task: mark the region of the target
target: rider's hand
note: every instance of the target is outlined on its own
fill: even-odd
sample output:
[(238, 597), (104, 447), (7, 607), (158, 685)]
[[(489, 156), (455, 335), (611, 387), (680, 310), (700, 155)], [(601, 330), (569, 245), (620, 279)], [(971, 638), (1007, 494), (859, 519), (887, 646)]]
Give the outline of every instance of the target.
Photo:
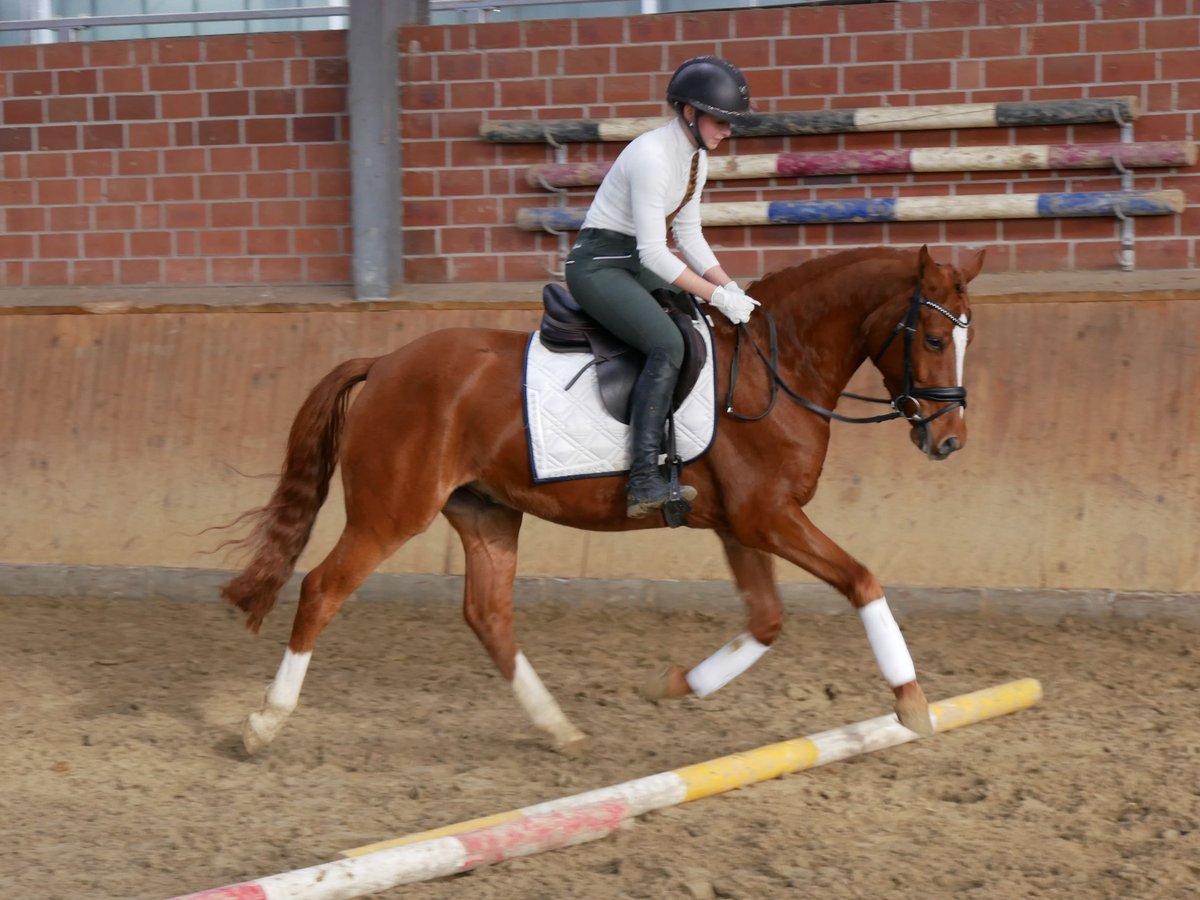
[(755, 308), (759, 306), (759, 302), (745, 294), (733, 281), (726, 285), (720, 286), (715, 289), (709, 303), (718, 309), (734, 324), (741, 324), (749, 321), (751, 314)]

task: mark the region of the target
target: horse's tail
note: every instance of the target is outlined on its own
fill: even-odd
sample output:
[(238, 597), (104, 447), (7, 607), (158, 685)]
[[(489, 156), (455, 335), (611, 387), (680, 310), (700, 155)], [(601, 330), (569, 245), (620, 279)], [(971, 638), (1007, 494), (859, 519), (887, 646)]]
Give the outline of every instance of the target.
[(230, 604), (246, 612), (248, 629), (256, 633), (275, 602), (279, 591), (291, 576), (298, 558), (308, 542), (315, 519), (327, 496), (330, 481), (338, 461), (338, 451), (351, 389), (365, 379), (376, 358), (360, 358), (341, 363), (322, 379), (303, 402), (291, 427), (282, 474), (268, 504), (244, 514), (255, 522), (251, 535), (235, 543), (253, 549), (253, 558), (242, 572), (221, 588), (221, 594)]

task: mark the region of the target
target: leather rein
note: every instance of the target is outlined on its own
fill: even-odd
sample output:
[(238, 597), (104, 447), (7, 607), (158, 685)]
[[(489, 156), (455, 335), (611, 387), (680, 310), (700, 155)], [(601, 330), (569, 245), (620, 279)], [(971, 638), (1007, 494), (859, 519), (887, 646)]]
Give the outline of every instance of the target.
[[(844, 392), (842, 396), (861, 401), (889, 405), (893, 411), (875, 416), (859, 417), (845, 416), (823, 407), (800, 395), (784, 381), (778, 370), (778, 341), (775, 320), (767, 309), (760, 310), (768, 322), (769, 357), (743, 322), (737, 326), (725, 412), (738, 420), (751, 422), (763, 420), (771, 413), (777, 401), (780, 389), (803, 407), (825, 418), (853, 424), (869, 424), (904, 418), (914, 425), (927, 429), (930, 422), (954, 409), (968, 406), (965, 386), (920, 388), (914, 384), (912, 360), (913, 345), (921, 305), (928, 307), (949, 319), (957, 327), (967, 329), (970, 324), (970, 316), (959, 318), (943, 307), (923, 297), (917, 284), (906, 313), (871, 360), (877, 365), (899, 333), (904, 335), (904, 385), (901, 393), (889, 400)], [(771, 397), (766, 409), (757, 415), (746, 415), (733, 411), (733, 400), (739, 369), (740, 352), (743, 334), (771, 376)], [(920, 415), (922, 400), (948, 404), (927, 417)], [(911, 404), (911, 413), (905, 409)]]

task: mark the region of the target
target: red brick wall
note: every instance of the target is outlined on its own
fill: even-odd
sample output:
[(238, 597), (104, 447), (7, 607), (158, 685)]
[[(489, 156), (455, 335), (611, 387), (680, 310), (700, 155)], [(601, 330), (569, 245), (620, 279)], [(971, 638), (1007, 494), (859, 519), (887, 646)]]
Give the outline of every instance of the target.
[[(525, 186), (525, 166), (555, 160), (554, 150), (544, 145), (490, 145), (477, 139), (480, 120), (623, 117), (666, 114), (661, 99), (670, 71), (685, 58), (707, 52), (728, 56), (745, 68), (758, 109), (770, 111), (1121, 96), (1138, 96), (1144, 113), (1133, 128), (1136, 141), (1192, 138), (1200, 120), (1200, 3), (1195, 0), (933, 0), (895, 4), (738, 10), (655, 16), (404, 28), (401, 41), (402, 115), (408, 277), (431, 281), (542, 279), (560, 263), (558, 238), (519, 232), (511, 225), (521, 207), (557, 205), (554, 194)], [(706, 233), (727, 270), (746, 277), (843, 245), (928, 243), (946, 248), (989, 246), (989, 270), (1115, 269), (1119, 227), (1113, 218), (710, 228)], [(1111, 170), (1050, 172), (935, 174), (710, 182), (704, 200), (723, 201), (1118, 189), (1121, 181)], [(1111, 141), (1120, 139), (1116, 125), (742, 139), (730, 142), (735, 153)], [(1200, 166), (1184, 171), (1137, 169), (1133, 185), (1138, 189), (1183, 188), (1191, 204), (1184, 215), (1136, 220), (1138, 268), (1186, 267), (1196, 264), (1200, 219)], [(621, 145), (567, 145), (568, 161), (613, 158)], [(592, 189), (571, 189), (569, 204), (586, 205)]]
[[(411, 281), (541, 280), (560, 265), (560, 239), (515, 229), (518, 208), (556, 204), (554, 195), (525, 186), (525, 166), (555, 159), (546, 145), (492, 145), (478, 139), (482, 120), (662, 115), (661, 97), (672, 68), (685, 57), (715, 51), (744, 66), (760, 110), (782, 110), (1136, 95), (1145, 111), (1134, 127), (1137, 140), (1182, 140), (1195, 134), (1200, 110), (1200, 0), (931, 0), (842, 7), (776, 8), (635, 17), (404, 28), (399, 42), (406, 269)], [(351, 275), (345, 34), (308, 33), (0, 47), (0, 286), (162, 284), (347, 283)], [(1114, 268), (1118, 226), (1111, 218), (715, 228), (707, 234), (729, 271), (747, 277), (839, 246), (881, 243), (990, 247), (989, 271)], [(1120, 181), (1112, 172), (1067, 171), (879, 176), (709, 183), (707, 201), (1114, 189)], [(730, 142), (736, 153), (1116, 140), (1115, 125), (765, 138)], [(1139, 269), (1194, 266), (1200, 234), (1200, 167), (1182, 171), (1138, 170), (1135, 188), (1183, 188), (1190, 199), (1185, 215), (1137, 220)], [(569, 145), (570, 160), (612, 158), (620, 145)], [(569, 203), (586, 206), (591, 190), (572, 189)]]
[(0, 286), (285, 283), (343, 283), (349, 280), (349, 187), (344, 32), (308, 32), (304, 33), (0, 47)]

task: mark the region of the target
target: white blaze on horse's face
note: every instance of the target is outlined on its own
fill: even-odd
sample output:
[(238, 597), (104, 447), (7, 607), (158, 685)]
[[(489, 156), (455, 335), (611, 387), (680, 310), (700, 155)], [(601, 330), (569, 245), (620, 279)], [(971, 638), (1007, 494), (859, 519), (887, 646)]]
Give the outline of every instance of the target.
[[(960, 387), (964, 386), (964, 366), (969, 337), (967, 328), (957, 326), (952, 329), (956, 360), (956, 370), (957, 380), (956, 385)], [(961, 418), (965, 416), (965, 407), (960, 407), (958, 411)]]

